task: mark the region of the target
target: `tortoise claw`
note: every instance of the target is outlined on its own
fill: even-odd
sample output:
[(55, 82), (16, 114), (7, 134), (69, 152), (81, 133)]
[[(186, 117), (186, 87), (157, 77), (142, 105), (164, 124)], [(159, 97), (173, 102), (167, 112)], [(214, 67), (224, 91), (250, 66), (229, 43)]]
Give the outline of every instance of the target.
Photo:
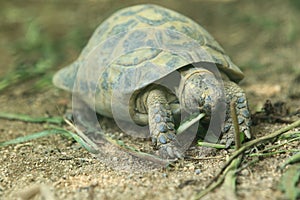
[(174, 144), (170, 143), (163, 145), (161, 145), (159, 150), (158, 151), (159, 156), (164, 159), (183, 159), (183, 157), (184, 157), (182, 152), (178, 150), (178, 149)]

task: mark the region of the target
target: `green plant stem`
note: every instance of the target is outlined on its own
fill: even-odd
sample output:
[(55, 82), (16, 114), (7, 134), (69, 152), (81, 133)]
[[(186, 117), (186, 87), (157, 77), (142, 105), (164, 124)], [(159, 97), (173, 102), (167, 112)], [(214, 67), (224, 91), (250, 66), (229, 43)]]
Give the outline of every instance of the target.
[(200, 146), (208, 147), (220, 149), (225, 149), (226, 147), (226, 145), (218, 144), (214, 143), (204, 142), (199, 141), (198, 144)]

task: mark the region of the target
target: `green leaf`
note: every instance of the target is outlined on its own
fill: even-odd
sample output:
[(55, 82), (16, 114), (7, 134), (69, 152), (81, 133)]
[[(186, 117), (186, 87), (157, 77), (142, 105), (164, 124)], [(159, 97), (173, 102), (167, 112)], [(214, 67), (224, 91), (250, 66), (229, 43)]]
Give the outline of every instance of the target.
[(299, 196), (300, 198), (300, 190), (297, 186), (298, 181), (299, 183), (300, 173), (300, 165), (299, 163), (297, 164), (291, 165), (282, 176), (280, 180), (279, 186), (280, 188), (284, 193), (287, 198), (288, 199), (292, 200), (296, 200)]

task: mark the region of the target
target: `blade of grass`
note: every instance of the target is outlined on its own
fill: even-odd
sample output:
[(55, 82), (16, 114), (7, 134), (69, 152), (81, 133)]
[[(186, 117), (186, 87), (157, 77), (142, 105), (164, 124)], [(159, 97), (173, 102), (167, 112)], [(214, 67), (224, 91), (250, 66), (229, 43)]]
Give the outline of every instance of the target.
[(242, 160), (242, 158), (240, 155), (238, 158), (234, 159), (230, 165), (229, 164), (229, 169), (227, 173), (224, 178), (223, 189), (225, 193), (226, 199), (230, 199), (232, 200), (237, 199), (236, 195), (235, 191), (236, 193), (236, 173), (240, 164)]
[(14, 120), (18, 120), (26, 122), (37, 123), (46, 123), (59, 124), (59, 125), (63, 123), (64, 121), (63, 117), (31, 117), (27, 115), (21, 114), (8, 113), (4, 112), (0, 112), (0, 118), (5, 119)]
[[(236, 168), (240, 163), (241, 162), (241, 158), (239, 157), (235, 159), (231, 162), (219, 177), (217, 180), (208, 186), (203, 190), (196, 194), (193, 199), (197, 200), (202, 198), (203, 197), (211, 191), (218, 187), (225, 179), (228, 173), (234, 169), (235, 172)], [(235, 179), (232, 180), (232, 177), (231, 178), (227, 178), (227, 181), (231, 183), (226, 183), (231, 185), (233, 180), (235, 186)], [(231, 174), (228, 176), (232, 176), (233, 175)]]
[(226, 145), (213, 143), (205, 142), (198, 141), (197, 145), (198, 144), (200, 146), (208, 147), (220, 149), (225, 149), (226, 147)]
[(243, 153), (248, 149), (253, 146), (267, 141), (272, 140), (287, 132), (288, 131), (292, 130), (292, 129), (300, 126), (300, 120), (298, 120), (293, 123), (286, 126), (272, 133), (257, 139), (249, 141), (249, 142), (243, 144), (240, 149), (236, 150), (229, 158), (225, 164), (221, 169), (218, 174), (214, 177), (206, 187), (206, 189), (197, 193), (194, 198), (195, 199), (199, 199), (204, 196), (215, 188), (222, 183), (227, 172), (231, 164), (237, 157)]
[(191, 126), (203, 118), (206, 115), (203, 113), (196, 113), (191, 115), (181, 123), (176, 132), (177, 134), (181, 134), (182, 133), (186, 130)]
[(300, 162), (300, 152), (297, 153), (289, 158), (281, 167), (282, 170), (286, 165), (290, 164), (294, 164), (295, 163)]
[(2, 142), (0, 143), (0, 147), (2, 147), (13, 144), (17, 144), (25, 142), (47, 136), (54, 134), (65, 134), (65, 131), (57, 130), (58, 129), (53, 129), (51, 130), (47, 130), (39, 132), (24, 136), (13, 139), (8, 141)]
[[(238, 155), (240, 156), (233, 158), (230, 163), (224, 169), (219, 175), (217, 181), (211, 184), (211, 183), (202, 191), (196, 194), (195, 199), (200, 199), (211, 191), (213, 190), (223, 183), (224, 188), (226, 195), (227, 199), (237, 199), (236, 194), (236, 173), (240, 164), (242, 161), (242, 156)], [(235, 148), (235, 152), (236, 152), (240, 149), (241, 145), (240, 129), (238, 123), (236, 110), (235, 105), (235, 100), (232, 100), (230, 104), (230, 111), (233, 123), (234, 128)]]
[(300, 198), (300, 190), (297, 186), (300, 176), (300, 163), (299, 163), (291, 166), (290, 166), (282, 176), (280, 180), (279, 186), (280, 188), (284, 193), (287, 198), (288, 199), (292, 200), (296, 200), (299, 196)]
[(64, 129), (59, 128), (55, 128), (55, 129), (46, 130), (28, 135), (16, 138), (8, 141), (2, 142), (0, 142), (0, 147), (3, 147), (14, 144), (18, 144), (26, 142), (48, 136), (55, 134), (60, 134), (67, 137), (71, 137), (72, 138), (82, 146), (88, 150), (89, 152), (96, 153), (94, 149), (87, 143), (84, 140), (74, 133), (70, 131), (68, 131)]

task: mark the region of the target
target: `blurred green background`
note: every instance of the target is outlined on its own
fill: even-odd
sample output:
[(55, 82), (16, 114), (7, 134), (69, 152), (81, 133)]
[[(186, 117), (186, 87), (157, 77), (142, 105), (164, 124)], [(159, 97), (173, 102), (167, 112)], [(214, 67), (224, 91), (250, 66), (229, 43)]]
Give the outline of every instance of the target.
[(190, 17), (199, 23), (213, 35), (237, 65), (243, 69), (247, 75), (254, 77), (254, 80), (263, 79), (272, 72), (276, 81), (285, 81), (290, 79), (280, 75), (295, 76), (300, 70), (299, 48), (300, 44), (300, 30), (299, 26), (300, 12), (300, 0), (244, 0), (240, 1), (220, 0), (191, 0), (187, 1), (175, 0), (156, 1), (110, 0), (38, 0), (20, 1), (14, 0), (10, 1), (0, 1), (0, 92), (10, 87), (16, 87), (25, 81), (30, 84), (29, 90), (42, 90), (51, 86), (51, 77), (56, 70), (73, 61), (78, 55), (97, 26), (106, 18), (118, 9), (140, 3), (155, 3), (175, 10)]

